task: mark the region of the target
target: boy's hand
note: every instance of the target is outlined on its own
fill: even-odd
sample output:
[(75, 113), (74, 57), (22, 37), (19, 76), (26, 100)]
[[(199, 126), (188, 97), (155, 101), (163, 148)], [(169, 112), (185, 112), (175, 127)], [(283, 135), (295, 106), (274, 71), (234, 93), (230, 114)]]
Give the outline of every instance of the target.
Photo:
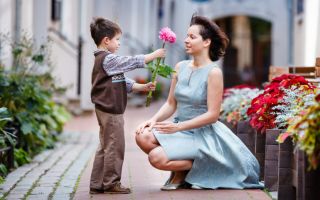
[(145, 63), (149, 63), (150, 62), (157, 58), (164, 58), (166, 55), (166, 49), (162, 48), (161, 48), (159, 49), (158, 49), (154, 51), (151, 53), (145, 55)]
[(150, 83), (143, 84), (143, 91), (147, 92), (151, 91), (155, 91), (156, 87), (156, 81), (155, 83), (149, 82)]
[(152, 53), (154, 53), (156, 58), (164, 58), (166, 55), (166, 49), (162, 48), (156, 50)]
[(134, 83), (132, 87), (132, 90), (135, 92), (145, 92), (154, 91), (156, 88), (156, 82), (152, 83), (153, 82), (151, 82), (144, 84)]

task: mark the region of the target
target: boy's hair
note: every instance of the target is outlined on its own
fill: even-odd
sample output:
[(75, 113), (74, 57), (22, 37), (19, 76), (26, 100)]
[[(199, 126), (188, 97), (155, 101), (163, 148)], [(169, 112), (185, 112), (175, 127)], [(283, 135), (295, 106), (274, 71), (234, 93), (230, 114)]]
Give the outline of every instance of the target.
[(90, 27), (91, 35), (94, 41), (97, 46), (100, 45), (101, 42), (104, 37), (109, 37), (107, 38), (112, 39), (116, 34), (121, 33), (122, 33), (121, 29), (118, 24), (115, 23), (107, 19), (99, 17), (95, 18), (94, 18), (90, 25)]

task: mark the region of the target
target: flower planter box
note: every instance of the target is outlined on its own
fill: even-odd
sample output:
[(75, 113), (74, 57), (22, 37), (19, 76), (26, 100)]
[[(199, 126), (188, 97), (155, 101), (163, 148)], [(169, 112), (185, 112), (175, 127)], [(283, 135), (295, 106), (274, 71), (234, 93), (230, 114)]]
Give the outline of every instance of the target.
[(265, 134), (263, 134), (259, 132), (253, 128), (252, 127), (248, 121), (239, 121), (237, 125), (237, 130), (236, 134), (240, 139), (248, 148), (256, 158), (258, 160), (260, 167), (260, 180), (263, 180), (264, 174), (265, 153)]
[[(274, 153), (278, 155), (278, 166), (274, 166), (273, 170), (277, 172), (277, 177), (273, 179), (267, 176), (265, 178), (265, 186), (268, 190), (273, 191), (277, 191), (277, 200), (295, 200), (320, 200), (320, 169), (312, 171), (308, 171), (307, 158), (304, 152), (300, 151), (294, 151), (294, 146), (291, 138), (287, 138), (284, 143), (278, 144), (278, 153)], [(272, 135), (269, 135), (267, 142), (269, 145), (272, 141)], [(266, 175), (270, 174), (274, 175), (275, 174), (266, 170)], [(277, 135), (275, 129), (271, 134)], [(266, 159), (271, 157), (271, 155), (267, 155)], [(266, 166), (266, 168), (271, 169), (271, 167)], [(283, 130), (277, 130), (281, 132)], [(270, 130), (267, 134), (270, 134)]]
[(295, 169), (294, 170), (295, 166), (296, 163), (294, 162), (293, 143), (291, 138), (287, 138), (283, 143), (279, 144), (278, 163), (278, 189), (277, 187), (278, 195), (278, 200), (296, 199), (296, 188), (292, 185)]
[(300, 150), (296, 152), (295, 151), (293, 158), (293, 167), (292, 165), (293, 176), (292, 185), (295, 189), (295, 191), (296, 199), (301, 200), (319, 200), (320, 198), (320, 171), (319, 167), (317, 170), (308, 171), (308, 163), (306, 154), (302, 151)]
[(265, 159), (265, 150), (266, 134), (263, 134), (260, 132), (255, 131), (255, 140), (254, 138), (255, 143), (254, 145), (255, 147), (254, 154), (259, 163), (260, 167), (260, 180), (262, 180), (264, 179), (264, 175)]
[(264, 175), (265, 187), (270, 191), (276, 191), (278, 190), (279, 180), (278, 176), (279, 170), (278, 171), (279, 150), (279, 145), (277, 141), (276, 140), (280, 134), (285, 130), (282, 129), (267, 129), (266, 131), (266, 135), (265, 156), (265, 162)]
[(255, 154), (255, 133), (256, 133), (255, 129), (252, 128), (249, 122), (250, 121), (239, 121), (237, 125), (237, 129), (236, 134), (240, 139), (248, 148), (252, 153), (253, 154)]

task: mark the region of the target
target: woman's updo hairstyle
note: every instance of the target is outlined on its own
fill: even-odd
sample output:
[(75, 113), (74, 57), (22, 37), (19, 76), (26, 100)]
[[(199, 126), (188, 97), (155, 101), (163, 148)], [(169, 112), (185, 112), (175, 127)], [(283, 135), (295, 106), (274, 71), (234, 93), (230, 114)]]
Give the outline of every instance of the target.
[(225, 33), (220, 29), (218, 25), (217, 25), (212, 21), (208, 19), (205, 17), (200, 16), (196, 16), (194, 15), (191, 20), (190, 25), (190, 26), (195, 25), (201, 25), (200, 34), (202, 36), (203, 40), (210, 39), (211, 39), (211, 42), (209, 52), (210, 59), (213, 61), (217, 61), (218, 60), (225, 55), (225, 50), (229, 42), (229, 40)]

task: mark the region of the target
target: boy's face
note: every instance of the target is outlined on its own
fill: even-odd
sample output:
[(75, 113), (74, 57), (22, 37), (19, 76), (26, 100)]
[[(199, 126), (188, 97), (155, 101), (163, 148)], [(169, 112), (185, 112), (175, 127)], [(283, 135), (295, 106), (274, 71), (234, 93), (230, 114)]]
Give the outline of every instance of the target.
[(107, 38), (106, 46), (108, 50), (112, 53), (114, 53), (119, 49), (120, 45), (120, 41), (121, 33), (117, 33), (112, 39), (109, 39)]

